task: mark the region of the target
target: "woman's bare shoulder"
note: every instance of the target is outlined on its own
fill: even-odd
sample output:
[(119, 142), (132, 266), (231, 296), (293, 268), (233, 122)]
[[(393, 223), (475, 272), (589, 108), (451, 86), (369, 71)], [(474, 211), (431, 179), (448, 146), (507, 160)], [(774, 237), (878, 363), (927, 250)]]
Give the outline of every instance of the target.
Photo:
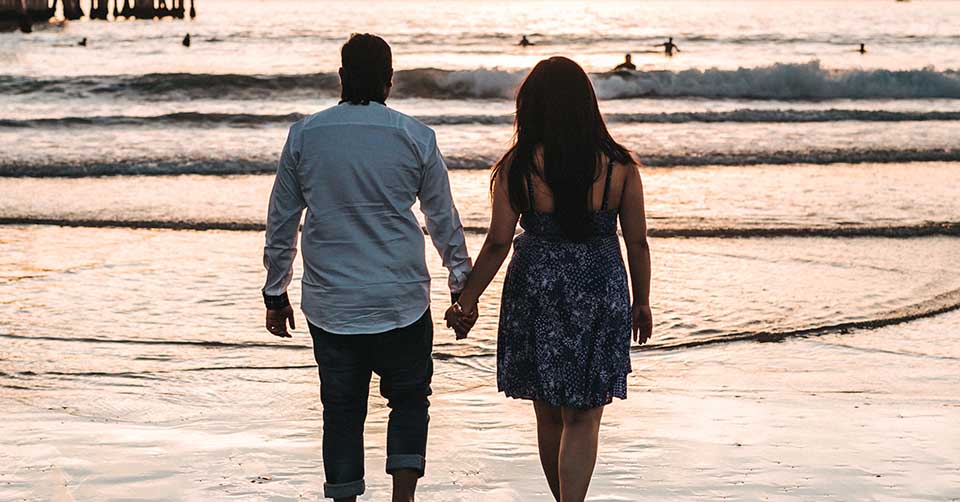
[(614, 167), (612, 174), (622, 176), (625, 181), (640, 177), (640, 169), (642, 165), (640, 160), (634, 152), (629, 152), (629, 161), (615, 161), (613, 164)]

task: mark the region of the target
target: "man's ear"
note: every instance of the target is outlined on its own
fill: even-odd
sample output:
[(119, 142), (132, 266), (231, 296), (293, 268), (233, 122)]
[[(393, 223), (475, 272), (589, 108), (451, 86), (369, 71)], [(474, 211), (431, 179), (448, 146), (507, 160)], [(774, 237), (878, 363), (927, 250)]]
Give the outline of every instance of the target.
[(344, 74), (344, 70), (341, 66), (338, 70), (338, 74), (341, 81), (343, 80)]
[(393, 84), (393, 77), (394, 73), (392, 68), (388, 74), (388, 79), (387, 86), (388, 88), (392, 88)]

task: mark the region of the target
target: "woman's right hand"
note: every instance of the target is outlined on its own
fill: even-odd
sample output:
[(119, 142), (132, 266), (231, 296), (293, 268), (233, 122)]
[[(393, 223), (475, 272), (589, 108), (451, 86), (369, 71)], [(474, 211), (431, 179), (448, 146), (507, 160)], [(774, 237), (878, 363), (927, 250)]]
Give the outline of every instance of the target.
[(652, 328), (653, 326), (652, 313), (649, 305), (635, 304), (632, 309), (632, 322), (633, 340), (642, 345), (648, 341), (652, 336)]

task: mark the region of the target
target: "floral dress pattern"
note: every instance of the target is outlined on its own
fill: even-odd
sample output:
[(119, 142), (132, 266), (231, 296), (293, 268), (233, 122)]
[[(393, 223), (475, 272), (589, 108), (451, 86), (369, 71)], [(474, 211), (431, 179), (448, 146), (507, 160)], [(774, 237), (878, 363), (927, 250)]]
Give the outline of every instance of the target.
[[(631, 313), (627, 277), (616, 231), (618, 210), (607, 208), (612, 165), (608, 165), (601, 210), (593, 213), (594, 233), (590, 239), (579, 243), (565, 239), (553, 215), (531, 211), (522, 213), (520, 223), (525, 232), (515, 238), (513, 256), (507, 271), (502, 296), (498, 338), (498, 389), (509, 397), (543, 401), (551, 405), (587, 409), (611, 403), (613, 396), (625, 400), (627, 391), (626, 377), (630, 372)], [(533, 207), (532, 185), (528, 179), (529, 199)]]

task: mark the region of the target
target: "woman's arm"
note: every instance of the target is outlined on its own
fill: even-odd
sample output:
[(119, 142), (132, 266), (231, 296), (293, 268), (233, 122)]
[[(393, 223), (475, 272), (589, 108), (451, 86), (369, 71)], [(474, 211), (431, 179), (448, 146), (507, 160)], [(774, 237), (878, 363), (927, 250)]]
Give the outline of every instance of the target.
[(620, 221), (626, 246), (633, 294), (633, 303), (632, 312), (634, 340), (642, 344), (652, 336), (652, 316), (650, 308), (651, 257), (648, 243), (642, 182), (638, 164), (626, 166), (627, 174), (625, 185), (621, 200)]
[(491, 223), (482, 248), (476, 260), (472, 271), (461, 293), (459, 301), (464, 313), (468, 315), (475, 312), (478, 299), (486, 289), (499, 270), (510, 251), (515, 233), (519, 215), (511, 206), (506, 178), (502, 173), (494, 182)]

